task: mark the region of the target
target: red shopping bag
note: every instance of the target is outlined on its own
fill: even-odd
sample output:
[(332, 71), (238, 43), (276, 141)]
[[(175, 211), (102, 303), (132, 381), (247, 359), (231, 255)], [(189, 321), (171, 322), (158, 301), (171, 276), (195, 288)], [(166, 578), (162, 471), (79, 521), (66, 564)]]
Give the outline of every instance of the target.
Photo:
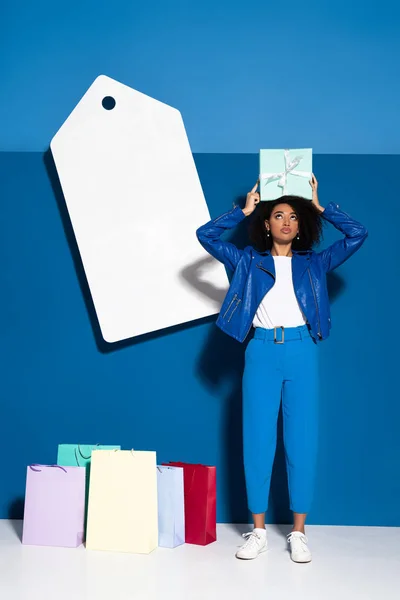
[(185, 542), (191, 544), (202, 545), (206, 545), (216, 541), (216, 467), (178, 462), (163, 463), (170, 466), (181, 467), (184, 469), (184, 487), (185, 509)]

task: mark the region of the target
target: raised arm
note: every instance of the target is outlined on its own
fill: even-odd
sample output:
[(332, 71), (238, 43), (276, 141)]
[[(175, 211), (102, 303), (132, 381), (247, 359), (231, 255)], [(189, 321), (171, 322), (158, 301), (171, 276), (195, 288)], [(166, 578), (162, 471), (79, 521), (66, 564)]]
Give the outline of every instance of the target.
[(318, 197), (318, 181), (313, 173), (310, 183), (313, 191), (312, 202), (318, 209), (325, 220), (333, 224), (335, 228), (344, 234), (344, 238), (336, 242), (327, 248), (317, 254), (322, 263), (325, 272), (331, 271), (343, 263), (355, 253), (361, 246), (367, 237), (368, 233), (365, 227), (346, 213), (340, 210), (336, 203), (332, 202), (325, 208), (320, 205)]
[(361, 247), (368, 235), (368, 231), (364, 226), (349, 215), (340, 209), (336, 203), (330, 202), (322, 213), (322, 217), (327, 221), (334, 225), (334, 227), (344, 234), (344, 238), (340, 239), (324, 250), (318, 253), (321, 261), (326, 272), (332, 271), (347, 260)]
[(259, 194), (256, 191), (258, 182), (247, 195), (245, 208), (241, 209), (238, 205), (232, 210), (210, 221), (197, 229), (196, 234), (200, 243), (208, 253), (221, 262), (230, 270), (234, 271), (244, 251), (237, 248), (234, 244), (227, 242), (221, 240), (221, 236), (226, 230), (234, 228), (238, 224), (254, 211), (256, 205), (260, 200)]

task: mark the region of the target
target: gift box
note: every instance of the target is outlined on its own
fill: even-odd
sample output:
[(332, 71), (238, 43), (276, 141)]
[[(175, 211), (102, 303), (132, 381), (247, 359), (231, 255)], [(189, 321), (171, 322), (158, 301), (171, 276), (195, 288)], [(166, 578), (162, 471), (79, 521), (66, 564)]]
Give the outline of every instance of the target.
[(61, 467), (57, 465), (30, 465), (27, 470), (25, 504), (22, 543), (30, 545), (77, 547), (82, 544), (84, 533), (85, 490), (86, 475), (84, 467)]
[(191, 544), (202, 545), (206, 545), (216, 541), (216, 467), (197, 464), (192, 464), (177, 462), (168, 462), (167, 466), (183, 467), (184, 473), (185, 522), (185, 542)]
[(260, 149), (260, 183), (259, 185), (261, 201), (274, 200), (284, 195), (294, 195), (301, 196), (307, 199), (312, 199), (312, 189), (309, 182), (312, 176), (312, 148), (305, 148), (303, 149), (276, 149), (272, 150), (264, 149)]
[(92, 454), (87, 525), (86, 548), (92, 550), (138, 553), (148, 554), (158, 546), (158, 521), (156, 452), (147, 451), (93, 450)]
[(184, 473), (183, 468), (166, 466), (157, 466), (158, 492), (158, 513), (159, 547), (173, 548), (185, 543), (185, 516), (184, 493)]

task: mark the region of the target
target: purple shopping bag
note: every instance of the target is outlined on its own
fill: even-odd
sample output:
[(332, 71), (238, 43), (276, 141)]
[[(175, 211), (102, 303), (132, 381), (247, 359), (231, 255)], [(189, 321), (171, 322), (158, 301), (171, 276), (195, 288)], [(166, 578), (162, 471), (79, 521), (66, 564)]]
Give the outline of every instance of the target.
[(83, 543), (85, 504), (86, 467), (65, 467), (54, 465), (34, 465), (28, 466), (27, 471), (25, 505), (22, 543), (30, 545), (77, 547)]

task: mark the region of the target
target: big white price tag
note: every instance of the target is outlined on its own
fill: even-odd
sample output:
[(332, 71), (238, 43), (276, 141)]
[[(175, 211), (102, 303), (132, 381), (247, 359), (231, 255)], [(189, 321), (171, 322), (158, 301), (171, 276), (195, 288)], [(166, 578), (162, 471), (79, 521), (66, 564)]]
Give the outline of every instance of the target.
[(195, 234), (196, 229), (210, 218), (181, 115), (178, 110), (105, 76), (99, 75), (51, 141), (50, 145), (82, 260), (103, 337), (107, 342), (114, 342), (197, 319), (217, 313), (229, 283), (224, 267), (213, 259), (208, 262)]

